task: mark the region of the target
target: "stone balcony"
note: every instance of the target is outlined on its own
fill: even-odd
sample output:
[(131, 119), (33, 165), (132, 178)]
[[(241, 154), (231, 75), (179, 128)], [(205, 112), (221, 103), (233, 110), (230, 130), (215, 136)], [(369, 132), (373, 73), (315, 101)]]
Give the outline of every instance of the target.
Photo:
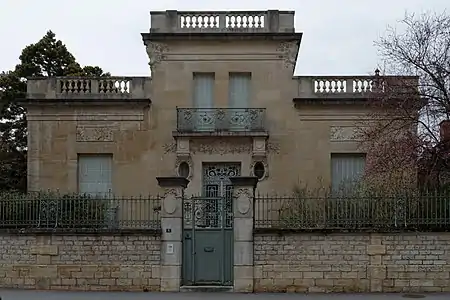
[(301, 76), (295, 77), (298, 85), (297, 95), (294, 99), (295, 102), (311, 102), (322, 103), (323, 101), (341, 103), (346, 100), (352, 102), (366, 100), (376, 93), (382, 94), (387, 93), (401, 95), (408, 93), (411, 95), (411, 91), (417, 91), (418, 83), (418, 77), (412, 76), (381, 76), (377, 74), (373, 76)]
[(151, 26), (150, 33), (216, 33), (220, 32), (251, 33), (294, 33), (294, 11), (280, 11), (276, 10), (258, 11), (185, 11), (167, 10), (169, 11), (154, 11), (150, 12), (151, 18)]
[(173, 132), (174, 136), (258, 136), (267, 136), (266, 121), (266, 109), (262, 108), (177, 108), (177, 130)]
[(151, 78), (149, 77), (52, 77), (50, 78), (30, 78), (27, 82), (27, 103), (33, 103), (64, 102), (68, 103), (83, 102), (131, 102), (135, 101), (150, 102)]

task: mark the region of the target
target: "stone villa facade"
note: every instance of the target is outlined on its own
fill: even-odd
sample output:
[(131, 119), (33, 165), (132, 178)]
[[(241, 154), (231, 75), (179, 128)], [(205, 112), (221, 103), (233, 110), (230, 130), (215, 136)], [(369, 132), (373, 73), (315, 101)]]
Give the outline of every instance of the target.
[[(2, 237), (0, 243), (5, 250), (12, 245), (32, 245), (32, 249), (22, 250), (19, 265), (3, 262), (4, 268), (15, 277), (3, 280), (2, 286), (51, 289), (179, 291), (182, 286), (224, 286), (238, 292), (265, 291), (402, 291), (410, 287), (433, 291), (444, 290), (449, 277), (442, 278), (437, 275), (450, 250), (448, 235), (410, 235), (340, 234), (336, 235), (254, 232), (254, 193), (287, 193), (300, 183), (315, 185), (322, 179), (320, 184), (338, 186), (342, 181), (357, 179), (363, 173), (366, 153), (357, 139), (355, 124), (367, 115), (365, 102), (373, 91), (375, 76), (292, 76), (303, 35), (294, 30), (294, 12), (269, 10), (240, 12), (151, 12), (151, 30), (141, 36), (148, 54), (151, 77), (71, 78), (34, 78), (29, 80), (26, 105), (28, 126), (28, 187), (30, 191), (49, 190), (92, 194), (136, 196), (162, 194), (161, 223), (159, 230), (94, 236), (62, 235)], [(418, 260), (427, 260), (432, 277), (422, 270)], [(416, 256), (408, 252), (410, 244), (419, 246)], [(144, 205), (137, 210), (143, 215), (151, 209)], [(127, 206), (121, 206), (119, 215), (129, 214)], [(436, 250), (437, 240), (442, 240), (442, 250)]]
[[(364, 105), (360, 105), (371, 90), (373, 76), (292, 76), (302, 37), (294, 28), (294, 11), (220, 12), (203, 13), (167, 11), (151, 13), (151, 31), (141, 35), (150, 60), (151, 77), (69, 78), (31, 79), (28, 84), (29, 171), (28, 176), (28, 190), (56, 189), (73, 192), (112, 192), (119, 195), (154, 194), (159, 191), (156, 176), (177, 176), (183, 173), (190, 181), (186, 194), (202, 194), (204, 185), (203, 174), (207, 168), (227, 168), (236, 175), (251, 176), (257, 171), (260, 178), (257, 190), (262, 193), (290, 192), (297, 183), (316, 184), (320, 177), (326, 186), (345, 177), (358, 176), (364, 165), (364, 153), (353, 135), (355, 122), (366, 114)], [(80, 178), (80, 165), (93, 169), (92, 173)], [(95, 167), (104, 169), (102, 179), (95, 171)], [(90, 180), (103, 183), (90, 185)]]

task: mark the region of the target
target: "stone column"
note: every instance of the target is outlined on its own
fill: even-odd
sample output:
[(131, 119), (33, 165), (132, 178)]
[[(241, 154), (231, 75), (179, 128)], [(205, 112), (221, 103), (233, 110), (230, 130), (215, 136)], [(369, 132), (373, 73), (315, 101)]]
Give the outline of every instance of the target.
[(253, 230), (254, 208), (254, 193), (258, 180), (256, 177), (234, 177), (230, 179), (234, 187), (233, 194), (234, 237), (234, 292), (253, 292), (254, 281), (253, 266)]
[(161, 270), (161, 291), (175, 292), (180, 290), (181, 277), (182, 255), (182, 201), (184, 194), (184, 190), (190, 181), (182, 177), (157, 177), (158, 184), (165, 189), (162, 199), (161, 220), (162, 235), (161, 233), (161, 260), (160, 264)]

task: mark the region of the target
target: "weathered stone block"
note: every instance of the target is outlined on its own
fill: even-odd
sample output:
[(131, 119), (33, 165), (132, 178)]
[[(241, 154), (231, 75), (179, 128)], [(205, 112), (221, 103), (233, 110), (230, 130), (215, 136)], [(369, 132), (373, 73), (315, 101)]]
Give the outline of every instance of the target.
[(58, 245), (37, 245), (33, 247), (32, 246), (31, 254), (42, 255), (54, 255), (54, 256), (58, 255)]
[(370, 255), (382, 255), (386, 254), (386, 246), (384, 245), (368, 245), (367, 248), (367, 254)]

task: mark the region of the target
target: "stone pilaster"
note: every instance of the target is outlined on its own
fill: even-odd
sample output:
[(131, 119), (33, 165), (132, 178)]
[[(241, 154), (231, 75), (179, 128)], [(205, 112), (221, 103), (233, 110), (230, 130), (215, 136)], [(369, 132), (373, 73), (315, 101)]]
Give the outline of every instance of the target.
[(182, 177), (157, 177), (158, 184), (165, 189), (162, 199), (161, 220), (161, 226), (162, 230), (161, 239), (161, 291), (174, 292), (180, 290), (181, 277), (182, 255), (182, 201), (184, 194), (184, 190), (190, 181)]
[(386, 278), (386, 266), (382, 262), (382, 258), (386, 253), (386, 245), (382, 245), (382, 235), (376, 234), (370, 234), (370, 243), (367, 247), (367, 253), (370, 259), (370, 263), (368, 266), (367, 275), (370, 280), (370, 292), (383, 292), (383, 282)]
[(230, 179), (234, 187), (233, 194), (234, 235), (234, 292), (253, 292), (254, 281), (253, 258), (253, 241), (254, 193), (258, 180), (256, 177), (234, 177)]

